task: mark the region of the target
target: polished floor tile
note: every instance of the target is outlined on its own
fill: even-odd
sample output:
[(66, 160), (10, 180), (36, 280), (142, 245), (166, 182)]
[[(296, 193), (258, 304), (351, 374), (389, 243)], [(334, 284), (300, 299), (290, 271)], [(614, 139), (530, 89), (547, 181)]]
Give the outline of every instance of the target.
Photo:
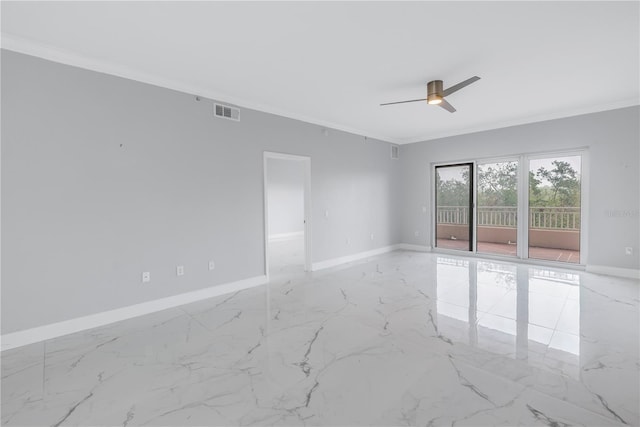
[[(532, 259), (552, 261), (557, 261), (571, 263), (580, 263), (580, 251), (565, 249), (559, 249), (539, 247), (528, 247), (528, 256)], [(477, 251), (481, 254), (491, 254), (503, 256), (508, 256), (517, 257), (517, 247), (515, 244), (486, 242), (477, 241)], [(454, 240), (441, 238), (437, 240), (437, 248), (450, 249), (465, 251), (469, 250), (469, 240)]]
[(269, 258), (268, 263), (270, 276), (276, 278), (297, 275), (303, 272), (305, 260), (304, 257), (304, 235), (282, 240), (270, 240), (268, 244)]
[(399, 251), (312, 274), (275, 262), (270, 284), (37, 344), (2, 352), (2, 425), (118, 425), (122, 426), (245, 425), (530, 425), (566, 426), (636, 425), (640, 424), (639, 281), (534, 266), (434, 254)]

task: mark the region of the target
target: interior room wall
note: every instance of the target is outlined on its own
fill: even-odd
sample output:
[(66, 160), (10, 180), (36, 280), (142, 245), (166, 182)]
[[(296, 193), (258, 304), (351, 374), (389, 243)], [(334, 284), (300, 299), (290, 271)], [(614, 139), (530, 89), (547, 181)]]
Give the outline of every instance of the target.
[(268, 210), (269, 232), (269, 238), (276, 238), (286, 235), (290, 235), (304, 232), (304, 162), (292, 160), (274, 159), (267, 159)]
[[(640, 145), (640, 106), (583, 115), (450, 137), (404, 145), (400, 149), (400, 154), (403, 195), (401, 217), (403, 242), (426, 246), (431, 245), (431, 192), (432, 182), (430, 168), (431, 162), (452, 162), (522, 154), (538, 153), (587, 148), (589, 184), (588, 193), (588, 265), (638, 270), (640, 266)], [(625, 247), (633, 247), (634, 255), (625, 255)]]
[[(399, 243), (400, 231), (394, 208), (398, 203), (399, 161), (391, 159), (389, 143), (243, 108), (240, 122), (214, 118), (212, 100), (195, 100), (196, 96), (2, 50), (2, 334), (13, 332), (265, 274), (264, 244), (263, 151), (311, 156), (313, 263), (345, 256)], [(149, 270), (152, 282), (141, 284), (141, 273)], [(176, 265), (184, 265), (185, 276), (176, 276)], [(215, 261), (216, 269), (208, 271), (208, 261)]]

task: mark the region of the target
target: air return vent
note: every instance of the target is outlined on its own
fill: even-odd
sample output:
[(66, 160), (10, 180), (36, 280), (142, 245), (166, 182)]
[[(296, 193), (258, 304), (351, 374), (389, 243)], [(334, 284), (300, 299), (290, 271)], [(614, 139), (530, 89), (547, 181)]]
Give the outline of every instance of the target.
[(240, 121), (240, 110), (237, 108), (224, 105), (215, 103), (214, 106), (214, 113), (216, 117), (228, 119), (236, 121)]
[(398, 159), (399, 157), (399, 146), (397, 145), (391, 145), (391, 158), (394, 159)]

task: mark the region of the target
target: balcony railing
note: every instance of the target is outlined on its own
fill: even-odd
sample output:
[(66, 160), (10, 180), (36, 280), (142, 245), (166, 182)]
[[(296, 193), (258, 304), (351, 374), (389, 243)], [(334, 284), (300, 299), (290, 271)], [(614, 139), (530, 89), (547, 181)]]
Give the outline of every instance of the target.
[[(540, 229), (580, 230), (580, 207), (529, 207), (529, 224), (531, 228)], [(478, 226), (504, 227), (515, 227), (517, 224), (517, 207), (493, 206), (495, 207), (477, 207), (477, 222)], [(462, 206), (439, 206), (437, 210), (437, 218), (438, 224), (457, 224), (464, 225), (468, 224), (469, 214), (468, 207)]]

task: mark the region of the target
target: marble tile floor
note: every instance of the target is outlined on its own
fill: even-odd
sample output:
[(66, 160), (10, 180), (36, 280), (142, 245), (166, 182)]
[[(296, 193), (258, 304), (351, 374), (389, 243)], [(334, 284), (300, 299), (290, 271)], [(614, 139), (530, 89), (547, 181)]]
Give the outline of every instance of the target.
[(284, 240), (277, 240), (269, 241), (269, 271), (270, 277), (275, 279), (302, 274), (304, 270), (304, 236), (297, 236)]
[[(580, 251), (565, 249), (559, 249), (539, 247), (529, 247), (528, 253), (529, 258), (536, 260), (556, 261), (577, 264), (580, 262)], [(517, 249), (515, 244), (484, 242), (481, 241), (477, 243), (477, 252), (481, 254), (492, 254), (504, 256), (511, 256), (516, 257)], [(462, 240), (437, 239), (437, 248), (460, 250), (465, 251), (469, 251), (469, 240)]]
[(640, 284), (636, 281), (578, 272), (426, 253), (399, 251), (312, 274), (302, 273), (272, 280), (270, 284), (12, 350), (2, 352), (2, 425), (86, 426), (91, 425), (145, 426), (232, 425), (418, 425), (422, 426), (479, 425), (615, 426), (639, 424), (640, 359), (638, 355)]

